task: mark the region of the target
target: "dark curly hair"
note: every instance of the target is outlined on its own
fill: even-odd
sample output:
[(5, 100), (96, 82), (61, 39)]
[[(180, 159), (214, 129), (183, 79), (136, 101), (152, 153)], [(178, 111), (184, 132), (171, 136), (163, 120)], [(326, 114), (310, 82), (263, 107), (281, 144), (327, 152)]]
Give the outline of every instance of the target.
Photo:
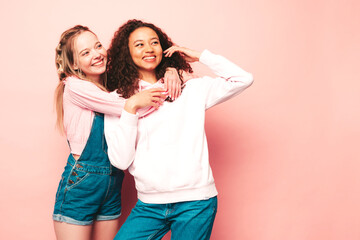
[[(129, 41), (129, 37), (132, 32), (141, 27), (148, 27), (155, 31), (159, 38), (162, 49), (165, 50), (174, 44), (171, 40), (161, 29), (150, 23), (148, 23), (134, 19), (128, 21), (119, 28), (115, 33), (108, 51), (107, 80), (106, 87), (110, 92), (118, 88), (117, 92), (126, 98), (130, 97), (138, 91), (139, 83), (139, 75), (138, 68), (133, 61), (130, 52), (128, 45)], [(176, 52), (170, 57), (163, 57), (162, 60), (155, 70), (156, 72), (156, 77), (159, 79), (163, 77), (166, 71), (166, 68), (171, 67), (175, 68), (178, 72), (185, 71), (192, 73), (193, 72), (191, 67), (180, 54)]]

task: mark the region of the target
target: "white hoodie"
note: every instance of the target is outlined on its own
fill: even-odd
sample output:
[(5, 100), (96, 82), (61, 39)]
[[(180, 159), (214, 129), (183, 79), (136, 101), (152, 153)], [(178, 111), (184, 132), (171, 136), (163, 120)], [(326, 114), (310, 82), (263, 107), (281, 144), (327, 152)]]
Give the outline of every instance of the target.
[[(207, 141), (204, 129), (205, 117), (205, 110), (217, 104), (225, 101), (238, 94), (251, 85), (253, 81), (252, 75), (246, 72), (236, 65), (223, 57), (205, 50), (202, 54), (199, 61), (209, 67), (219, 78), (204, 77), (188, 80), (180, 97), (173, 102), (165, 102), (158, 110), (147, 116), (142, 118), (124, 111), (120, 117), (105, 115), (105, 134), (108, 146), (108, 153), (111, 163), (116, 167), (122, 169), (129, 168), (129, 172), (134, 176), (139, 199), (146, 203), (155, 203), (159, 204), (208, 199), (217, 195), (217, 192), (209, 162)], [(142, 80), (140, 84), (148, 84)]]

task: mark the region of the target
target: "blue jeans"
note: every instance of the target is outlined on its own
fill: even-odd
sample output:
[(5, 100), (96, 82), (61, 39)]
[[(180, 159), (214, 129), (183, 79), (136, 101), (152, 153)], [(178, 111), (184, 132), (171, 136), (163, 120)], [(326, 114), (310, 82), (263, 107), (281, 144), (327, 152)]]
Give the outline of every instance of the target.
[(192, 201), (167, 204), (147, 204), (139, 200), (124, 224), (119, 231), (114, 240), (143, 239), (160, 239), (171, 229), (171, 240), (177, 240), (181, 239), (186, 240), (191, 240), (210, 239), (213, 224), (217, 210), (217, 196), (206, 200)]

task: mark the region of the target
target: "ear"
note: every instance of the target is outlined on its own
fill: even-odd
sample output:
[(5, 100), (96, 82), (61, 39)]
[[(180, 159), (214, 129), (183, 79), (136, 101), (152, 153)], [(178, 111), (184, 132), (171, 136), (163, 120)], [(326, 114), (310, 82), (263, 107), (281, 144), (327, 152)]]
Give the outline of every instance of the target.
[(74, 70), (78, 70), (79, 69), (77, 65), (78, 64), (73, 64), (73, 68)]

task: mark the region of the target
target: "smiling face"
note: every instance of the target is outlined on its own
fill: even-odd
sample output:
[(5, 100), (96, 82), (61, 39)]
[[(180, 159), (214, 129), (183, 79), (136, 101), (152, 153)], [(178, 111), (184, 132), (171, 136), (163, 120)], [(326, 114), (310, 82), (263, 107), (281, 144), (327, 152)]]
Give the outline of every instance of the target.
[(74, 69), (80, 69), (85, 75), (87, 79), (99, 82), (101, 74), (105, 72), (106, 68), (107, 58), (107, 52), (106, 50), (99, 41), (96, 35), (88, 31), (82, 33), (75, 39), (74, 44), (75, 49), (74, 56), (75, 60)]
[(129, 37), (129, 50), (133, 61), (138, 68), (139, 74), (140, 72), (140, 77), (144, 77), (146, 75), (151, 74), (155, 74), (155, 70), (162, 60), (162, 56), (163, 52), (158, 36), (155, 31), (150, 28), (146, 27), (140, 27), (131, 33)]

